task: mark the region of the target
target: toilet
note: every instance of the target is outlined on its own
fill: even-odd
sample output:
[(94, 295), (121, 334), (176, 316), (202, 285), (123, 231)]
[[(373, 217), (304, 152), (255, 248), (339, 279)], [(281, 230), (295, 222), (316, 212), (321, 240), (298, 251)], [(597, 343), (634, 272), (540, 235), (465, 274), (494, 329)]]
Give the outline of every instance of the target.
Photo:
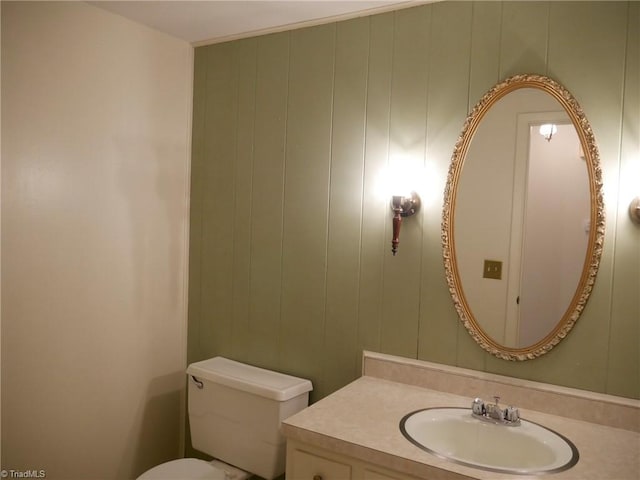
[(286, 442), (280, 431), (280, 423), (290, 416), (307, 407), (312, 384), (308, 380), (252, 366), (221, 357), (216, 357), (188, 365), (188, 410), (192, 444), (194, 448), (215, 458), (212, 462), (191, 458), (173, 460), (154, 467), (140, 475), (137, 480), (188, 480), (192, 479), (225, 480), (245, 480), (254, 474), (269, 480), (284, 474)]

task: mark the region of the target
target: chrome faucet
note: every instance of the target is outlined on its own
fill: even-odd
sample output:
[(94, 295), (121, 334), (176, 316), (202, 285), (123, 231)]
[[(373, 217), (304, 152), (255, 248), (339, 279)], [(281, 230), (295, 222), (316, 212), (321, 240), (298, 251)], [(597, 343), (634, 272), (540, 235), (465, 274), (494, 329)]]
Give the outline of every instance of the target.
[(500, 396), (494, 396), (495, 403), (486, 403), (480, 398), (475, 398), (472, 403), (472, 416), (481, 420), (501, 425), (512, 426), (516, 426), (520, 425), (520, 418), (519, 411), (516, 407), (510, 406), (506, 408), (501, 408), (499, 404)]

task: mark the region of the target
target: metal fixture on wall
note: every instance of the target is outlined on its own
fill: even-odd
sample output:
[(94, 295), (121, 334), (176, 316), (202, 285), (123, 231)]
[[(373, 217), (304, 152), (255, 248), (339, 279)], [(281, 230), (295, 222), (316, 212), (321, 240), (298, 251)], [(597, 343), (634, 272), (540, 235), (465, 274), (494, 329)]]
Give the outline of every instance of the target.
[(640, 196), (636, 196), (631, 202), (629, 206), (629, 215), (632, 221), (637, 224), (640, 224)]
[(393, 221), (392, 253), (395, 257), (398, 249), (400, 229), (401, 227), (403, 217), (408, 217), (414, 215), (419, 210), (421, 203), (420, 198), (416, 192), (412, 191), (408, 196), (400, 195), (392, 195), (391, 208), (394, 212)]
[(541, 135), (549, 142), (550, 142), (553, 136), (557, 131), (557, 126), (554, 124), (544, 124), (540, 126), (539, 131), (540, 135)]

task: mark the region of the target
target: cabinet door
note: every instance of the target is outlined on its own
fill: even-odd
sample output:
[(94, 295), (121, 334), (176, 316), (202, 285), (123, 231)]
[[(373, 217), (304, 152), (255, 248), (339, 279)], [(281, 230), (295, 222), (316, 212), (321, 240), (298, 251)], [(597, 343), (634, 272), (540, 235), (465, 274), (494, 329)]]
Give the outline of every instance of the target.
[(326, 458), (300, 450), (296, 449), (291, 452), (290, 466), (286, 474), (286, 480), (347, 480), (351, 479), (351, 465)]

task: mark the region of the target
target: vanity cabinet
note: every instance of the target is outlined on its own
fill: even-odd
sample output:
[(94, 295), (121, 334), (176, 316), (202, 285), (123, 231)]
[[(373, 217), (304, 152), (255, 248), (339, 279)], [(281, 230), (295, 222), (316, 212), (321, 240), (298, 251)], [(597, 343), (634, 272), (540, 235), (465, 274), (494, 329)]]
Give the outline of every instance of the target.
[[(580, 460), (569, 469), (548, 475), (549, 480), (583, 480), (591, 478), (637, 480), (640, 467), (638, 448), (640, 441), (640, 401), (582, 391), (516, 379), (370, 352), (365, 352), (363, 359), (363, 376), (283, 421), (282, 431), (287, 443), (286, 480), (514, 480), (514, 475), (475, 468), (441, 458), (417, 447), (402, 434), (400, 424), (407, 415), (444, 406), (467, 409), (478, 391), (499, 392), (521, 407), (524, 419), (543, 425), (571, 440), (579, 451)], [(554, 412), (543, 412), (530, 407), (549, 406)], [(454, 389), (457, 393), (445, 391), (443, 387)]]
[(286, 480), (418, 480), (417, 477), (409, 476), (343, 455), (295, 441), (289, 440), (287, 444), (287, 457)]

